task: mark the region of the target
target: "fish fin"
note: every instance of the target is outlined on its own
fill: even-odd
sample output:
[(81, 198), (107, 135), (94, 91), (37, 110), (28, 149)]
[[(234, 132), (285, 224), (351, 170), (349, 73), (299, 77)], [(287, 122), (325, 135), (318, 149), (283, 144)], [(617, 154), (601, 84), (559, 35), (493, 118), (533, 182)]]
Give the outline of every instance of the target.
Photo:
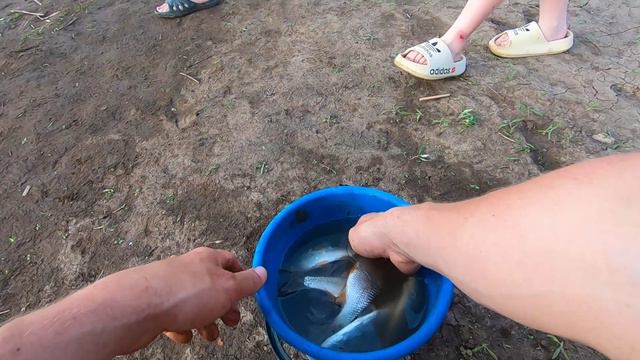
[(338, 295), (335, 300), (336, 303), (339, 304), (344, 304), (346, 300), (346, 290), (347, 289), (343, 288)]
[(293, 294), (298, 291), (302, 290), (306, 288), (303, 282), (300, 278), (292, 277), (287, 281), (281, 284), (278, 289), (278, 295), (281, 297), (285, 297)]
[(379, 286), (375, 280), (366, 272), (357, 267), (350, 273), (347, 283), (345, 291), (346, 295), (343, 307), (335, 320), (336, 327), (342, 328), (354, 320), (366, 307), (370, 305), (379, 292)]
[(308, 276), (304, 278), (303, 282), (306, 287), (325, 291), (336, 297), (340, 295), (346, 284), (346, 279), (341, 278), (337, 277), (320, 277)]

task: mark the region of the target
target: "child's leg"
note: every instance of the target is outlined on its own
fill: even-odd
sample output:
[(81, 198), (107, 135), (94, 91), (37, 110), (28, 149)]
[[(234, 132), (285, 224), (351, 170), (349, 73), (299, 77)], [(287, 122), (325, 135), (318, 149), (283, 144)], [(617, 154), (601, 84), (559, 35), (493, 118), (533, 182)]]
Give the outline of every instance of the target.
[[(569, 0), (540, 0), (540, 10), (538, 23), (547, 41), (559, 40), (563, 38), (567, 35), (568, 25), (567, 19), (568, 5)], [(504, 47), (509, 45), (509, 38), (506, 34), (502, 34), (496, 41), (496, 45)]]
[[(469, 0), (460, 14), (454, 23), (442, 37), (442, 39), (449, 47), (456, 61), (461, 59), (462, 54), (466, 40), (470, 35), (492, 12), (503, 0)], [(406, 59), (421, 64), (426, 64), (426, 59), (417, 52), (413, 51), (406, 55)], [(547, 2), (552, 2), (556, 0), (543, 0)]]
[(540, 0), (540, 11), (538, 23), (546, 37), (549, 41), (561, 39), (566, 36), (568, 28), (568, 23), (567, 19), (568, 15), (568, 6), (569, 0)]

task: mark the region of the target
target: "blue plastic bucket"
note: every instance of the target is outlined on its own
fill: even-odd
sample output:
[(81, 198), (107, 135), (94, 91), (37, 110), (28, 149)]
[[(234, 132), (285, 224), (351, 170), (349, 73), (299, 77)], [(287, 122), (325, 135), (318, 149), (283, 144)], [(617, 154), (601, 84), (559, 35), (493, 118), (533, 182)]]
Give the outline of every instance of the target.
[(341, 186), (316, 191), (297, 199), (276, 215), (261, 236), (254, 255), (253, 266), (264, 266), (268, 272), (268, 280), (256, 296), (257, 302), (265, 317), (267, 332), (275, 353), (281, 359), (288, 359), (280, 342), (280, 338), (301, 352), (317, 360), (352, 360), (365, 359), (369, 360), (398, 359), (415, 351), (428, 341), (440, 327), (448, 311), (453, 295), (453, 285), (447, 278), (433, 271), (423, 268), (417, 273), (426, 283), (428, 295), (426, 317), (423, 323), (414, 334), (397, 344), (380, 350), (364, 353), (348, 353), (329, 350), (307, 340), (293, 330), (288, 324), (279, 305), (278, 294), (278, 273), (287, 250), (299, 239), (302, 234), (316, 226), (329, 222), (346, 218), (358, 217), (371, 212), (382, 212), (394, 207), (410, 205), (404, 200), (378, 189), (350, 186)]

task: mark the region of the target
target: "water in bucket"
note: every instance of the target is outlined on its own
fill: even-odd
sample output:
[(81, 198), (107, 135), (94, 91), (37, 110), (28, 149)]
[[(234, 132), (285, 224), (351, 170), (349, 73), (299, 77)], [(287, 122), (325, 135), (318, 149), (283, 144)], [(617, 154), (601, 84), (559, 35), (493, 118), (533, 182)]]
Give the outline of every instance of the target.
[(357, 218), (350, 218), (320, 225), (305, 233), (285, 255), (279, 276), (279, 297), (281, 309), (288, 323), (295, 331), (309, 340), (327, 348), (344, 352), (369, 352), (388, 347), (408, 338), (424, 322), (427, 297), (425, 283), (420, 279), (402, 274), (388, 260), (363, 258), (353, 253), (348, 244), (347, 231), (357, 222)]

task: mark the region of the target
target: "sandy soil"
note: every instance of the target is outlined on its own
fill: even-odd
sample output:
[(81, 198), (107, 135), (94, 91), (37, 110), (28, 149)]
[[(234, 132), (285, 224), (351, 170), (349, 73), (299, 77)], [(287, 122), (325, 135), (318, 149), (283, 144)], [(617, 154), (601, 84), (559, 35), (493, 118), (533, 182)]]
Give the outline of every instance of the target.
[[(461, 78), (435, 82), (417, 81), (392, 67), (392, 57), (404, 48), (446, 31), (465, 1), (368, 1), (230, 0), (219, 7), (174, 22), (153, 17), (151, 2), (43, 0), (40, 7), (34, 1), (6, 0), (0, 6), (0, 201), (0, 322), (39, 307), (112, 272), (205, 245), (232, 250), (248, 265), (258, 236), (274, 214), (288, 202), (312, 190), (336, 184), (357, 184), (382, 188), (415, 202), (465, 199), (588, 158), (640, 148), (640, 7), (636, 1), (575, 0), (569, 8), (577, 43), (570, 52), (552, 57), (512, 60), (497, 59), (488, 52), (486, 42), (499, 31), (521, 25), (537, 16), (537, 1), (508, 1), (470, 38), (468, 72)], [(478, 305), (459, 293), (441, 332), (413, 359), (492, 359), (491, 351), (499, 358), (550, 359), (557, 346), (547, 335), (521, 326)], [(177, 346), (161, 338), (129, 359), (270, 358), (262, 318), (252, 300), (243, 304), (244, 323), (235, 331), (224, 333), (224, 348), (196, 341), (192, 346)], [(600, 354), (566, 341), (565, 350), (572, 359), (601, 359)], [(458, 114), (472, 108), (478, 124), (467, 129), (459, 123)], [(57, 15), (43, 21), (33, 16), (9, 13), (12, 8)], [(419, 104), (418, 97), (451, 92), (449, 99)]]

